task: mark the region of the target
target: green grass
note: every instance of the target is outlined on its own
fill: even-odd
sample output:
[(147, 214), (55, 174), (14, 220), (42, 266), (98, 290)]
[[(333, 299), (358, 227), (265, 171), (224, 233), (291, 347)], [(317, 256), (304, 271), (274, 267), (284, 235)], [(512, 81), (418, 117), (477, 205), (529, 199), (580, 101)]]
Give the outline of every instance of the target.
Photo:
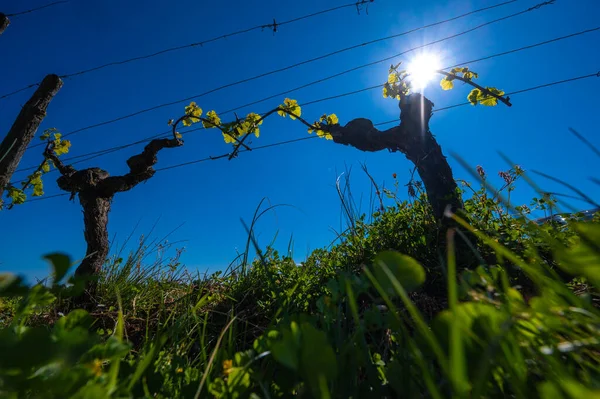
[[(439, 229), (418, 186), (409, 201), (400, 201), (392, 191), (386, 190), (388, 207), (367, 216), (359, 214), (347, 189), (338, 186), (349, 228), (330, 247), (314, 251), (301, 266), (269, 245), (262, 251), (252, 235), (255, 222), (264, 212), (258, 208), (250, 225), (246, 250), (226, 271), (207, 276), (190, 276), (179, 262), (179, 251), (171, 258), (164, 258), (164, 240), (141, 240), (138, 249), (125, 257), (120, 250), (108, 260), (99, 281), (95, 305), (86, 311), (73, 308), (69, 299), (81, 287), (75, 279), (64, 280), (64, 272), (72, 260), (61, 254), (49, 257), (56, 271), (48, 283), (26, 286), (16, 276), (0, 276), (0, 397), (81, 398), (131, 397), (176, 398), (269, 398), (282, 397), (359, 398), (600, 398), (600, 315), (597, 292), (600, 287), (600, 218), (583, 223), (537, 225), (526, 220), (533, 208), (555, 213), (560, 204), (545, 196), (526, 206), (512, 207), (507, 197), (523, 172), (511, 168), (506, 185), (497, 193), (483, 183), (479, 189), (465, 183), (465, 215), (454, 215), (454, 227), (439, 246)], [(258, 255), (250, 261), (252, 249)]]

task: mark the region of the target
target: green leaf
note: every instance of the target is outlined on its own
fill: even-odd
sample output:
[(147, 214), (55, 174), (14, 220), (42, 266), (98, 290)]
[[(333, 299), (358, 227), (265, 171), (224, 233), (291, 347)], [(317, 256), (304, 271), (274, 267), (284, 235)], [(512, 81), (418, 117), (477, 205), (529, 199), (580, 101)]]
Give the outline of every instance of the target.
[(577, 243), (569, 248), (555, 248), (555, 255), (558, 261), (558, 266), (566, 272), (574, 276), (582, 276), (589, 280), (595, 287), (600, 288), (600, 252), (597, 250), (600, 245), (600, 225), (592, 223), (572, 223), (574, 230), (579, 232), (579, 239)]
[(498, 99), (489, 95), (484, 95), (480, 100), (479, 102), (483, 105), (486, 106), (496, 106), (498, 103)]
[[(487, 93), (480, 91), (479, 93), (478, 99), (481, 104), (485, 106), (496, 106), (498, 103), (498, 99), (495, 97)], [(488, 92), (497, 96), (502, 96), (505, 94), (504, 91), (491, 87), (485, 87)]]
[(301, 374), (316, 397), (321, 397), (323, 381), (329, 381), (335, 378), (338, 372), (336, 356), (334, 351), (327, 339), (325, 332), (319, 330), (306, 321), (300, 324), (291, 321), (290, 327), (281, 329), (281, 336), (279, 340), (271, 345), (271, 353), (276, 361)]
[(42, 307), (47, 306), (53, 303), (56, 298), (46, 287), (41, 284), (37, 284), (32, 287), (27, 298), (27, 306), (35, 306)]
[(39, 182), (35, 184), (32, 184), (33, 188), (33, 191), (32, 196), (35, 197), (39, 197), (43, 195), (44, 194), (43, 187), (43, 183)]
[(88, 312), (82, 309), (75, 309), (65, 316), (58, 319), (54, 326), (55, 331), (61, 329), (66, 331), (74, 329), (76, 327), (83, 327), (87, 329), (91, 326), (93, 321), (91, 317)]
[(131, 349), (131, 345), (128, 343), (120, 341), (112, 335), (105, 343), (97, 344), (90, 348), (86, 354), (81, 358), (85, 363), (97, 359), (110, 359), (114, 361), (119, 361), (123, 357), (127, 355)]
[(0, 273), (0, 297), (17, 297), (24, 296), (29, 291), (29, 287), (25, 283), (22, 277), (16, 275), (11, 273)]
[[(497, 310), (494, 306), (484, 303), (466, 302), (458, 305), (455, 313), (450, 310), (445, 310), (436, 315), (432, 325), (433, 330), (446, 351), (449, 351), (450, 339), (450, 330), (454, 322), (458, 321), (462, 332), (469, 332), (460, 336), (464, 340), (465, 349), (477, 353), (482, 349), (479, 345), (489, 342), (501, 332), (501, 325), (506, 320), (506, 315)], [(478, 336), (482, 341), (473, 338)]]
[(308, 323), (301, 324), (302, 344), (302, 348), (301, 361), (303, 373), (307, 376), (308, 382), (316, 397), (320, 397), (322, 393), (321, 382), (334, 379), (337, 375), (337, 363), (335, 353), (327, 340), (325, 332), (319, 330)]
[(9, 369), (27, 369), (31, 370), (51, 362), (53, 357), (57, 356), (57, 347), (54, 343), (47, 328), (41, 327), (33, 327), (24, 330), (17, 334), (11, 329), (0, 330), (0, 352), (3, 356), (0, 356), (0, 368), (3, 372)]
[(478, 101), (479, 98), (481, 94), (481, 90), (474, 88), (469, 94), (467, 98), (469, 102), (473, 105), (477, 105)]
[(17, 205), (22, 204), (26, 201), (26, 195), (23, 190), (18, 189), (13, 187), (10, 187), (7, 192), (7, 196), (11, 199), (12, 203)]
[(378, 254), (375, 259), (373, 267), (375, 277), (384, 290), (394, 296), (395, 291), (391, 282), (380, 266), (385, 265), (404, 288), (407, 291), (412, 291), (416, 289), (425, 282), (426, 275), (425, 270), (418, 262), (409, 256), (400, 253), (395, 251), (385, 251)]
[(554, 382), (548, 381), (538, 385), (538, 390), (540, 394), (540, 397), (553, 398), (584, 399), (600, 399), (600, 390), (592, 390), (586, 387), (581, 382), (571, 378), (564, 378), (564, 380)]
[(440, 84), (443, 90), (449, 90), (453, 89), (454, 85), (453, 81), (452, 80), (448, 80), (445, 76), (440, 82)]
[(227, 388), (225, 383), (222, 378), (217, 378), (211, 382), (208, 386), (208, 391), (216, 398), (221, 398), (226, 397), (227, 392)]
[(465, 71), (463, 74), (463, 78), (470, 81), (474, 78), (478, 78), (478, 74), (474, 72), (470, 71)]
[(250, 387), (251, 383), (251, 375), (248, 368), (242, 367), (233, 367), (229, 373), (227, 383), (230, 389), (234, 393), (233, 397), (239, 397), (243, 393)]
[(91, 383), (83, 386), (75, 395), (71, 396), (72, 399), (100, 399), (108, 397), (109, 393), (106, 388), (99, 384), (95, 383)]
[[(293, 370), (298, 371), (299, 365), (298, 350), (299, 352), (298, 340), (292, 330), (286, 328), (282, 332), (281, 340), (272, 344), (271, 351), (275, 360)], [(295, 323), (292, 322), (292, 329)]]
[(40, 137), (40, 140), (43, 141), (47, 140), (50, 136), (52, 132), (52, 130), (51, 129), (47, 129)]
[(48, 261), (52, 264), (53, 272), (53, 284), (55, 285), (59, 283), (66, 276), (67, 272), (71, 265), (71, 260), (67, 255), (59, 253), (54, 253), (52, 254), (46, 255), (42, 258)]

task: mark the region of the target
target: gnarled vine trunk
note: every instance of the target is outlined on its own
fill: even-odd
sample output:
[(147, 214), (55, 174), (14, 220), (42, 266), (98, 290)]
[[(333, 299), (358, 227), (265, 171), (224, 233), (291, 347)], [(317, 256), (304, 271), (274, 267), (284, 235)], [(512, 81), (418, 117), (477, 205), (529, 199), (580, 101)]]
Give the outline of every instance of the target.
[(384, 131), (377, 130), (371, 121), (363, 118), (354, 119), (344, 126), (336, 125), (331, 127), (330, 131), (336, 143), (352, 146), (360, 150), (373, 152), (387, 149), (392, 152), (400, 151), (415, 165), (426, 190), (428, 199), (437, 220), (443, 220), (444, 211), (448, 205), (454, 210), (462, 208), (462, 202), (451, 168), (442, 152), (441, 148), (429, 130), (429, 123), (432, 113), (433, 103), (419, 93), (415, 93), (402, 99), (399, 105), (401, 112), (399, 125)]
[[(399, 125), (384, 131), (377, 130), (370, 120), (361, 118), (352, 120), (345, 126), (333, 125), (330, 131), (336, 143), (352, 146), (363, 151), (380, 151), (386, 149), (392, 152), (401, 151), (415, 166), (424, 185), (431, 208), (440, 228), (437, 237), (438, 249), (440, 257), (445, 259), (447, 248), (447, 234), (450, 228), (457, 229), (457, 224), (451, 219), (444, 216), (445, 212), (448, 206), (452, 212), (463, 209), (463, 203), (450, 166), (439, 145), (429, 129), (429, 123), (432, 113), (433, 103), (420, 94), (416, 93), (403, 98), (399, 105), (401, 112)], [(477, 265), (479, 261), (465, 241), (457, 237), (455, 241), (454, 250), (458, 268), (470, 268)], [(436, 295), (446, 293), (443, 287), (431, 286), (432, 292)], [(472, 241), (476, 238), (464, 232), (465, 237)]]
[(84, 225), (84, 235), (87, 245), (86, 256), (76, 270), (76, 275), (99, 275), (103, 264), (108, 255), (109, 250), (108, 227), (108, 218), (111, 207), (113, 196), (106, 198), (97, 196), (93, 191), (92, 193), (79, 193), (79, 199), (83, 209)]
[[(151, 178), (155, 172), (153, 168), (157, 161), (157, 154), (161, 149), (177, 147), (183, 145), (183, 141), (175, 138), (171, 139), (154, 139), (144, 148), (143, 152), (128, 159), (129, 173), (121, 176), (110, 176), (108, 172), (99, 168), (92, 168), (77, 170), (71, 166), (63, 164), (50, 147), (45, 154), (54, 164), (62, 175), (57, 181), (59, 188), (72, 194), (72, 199), (77, 194), (83, 209), (84, 223), (84, 235), (87, 245), (86, 256), (76, 270), (75, 275), (93, 277), (98, 276), (109, 253), (108, 226), (109, 215), (112, 201), (116, 193), (130, 190), (138, 184)], [(89, 282), (87, 288), (89, 298), (95, 287), (95, 283)]]

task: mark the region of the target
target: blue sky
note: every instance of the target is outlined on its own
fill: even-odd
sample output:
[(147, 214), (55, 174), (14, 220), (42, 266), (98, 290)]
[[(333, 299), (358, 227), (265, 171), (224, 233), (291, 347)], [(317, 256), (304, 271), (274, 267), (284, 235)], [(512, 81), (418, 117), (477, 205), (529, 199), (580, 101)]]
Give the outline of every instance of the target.
[[(340, 204), (335, 188), (336, 176), (351, 166), (354, 198), (364, 197), (362, 211), (368, 211), (369, 181), (359, 168), (365, 162), (376, 180), (391, 185), (394, 172), (402, 184), (408, 181), (411, 164), (399, 153), (369, 153), (317, 139), (243, 154), (238, 159), (207, 162), (157, 173), (150, 181), (115, 197), (110, 218), (110, 233), (118, 246), (133, 232), (133, 237), (148, 233), (155, 224), (155, 239), (182, 225), (168, 240), (186, 240), (182, 259), (191, 270), (212, 271), (225, 267), (245, 245), (246, 235), (240, 217), (249, 222), (262, 197), (274, 204), (290, 204), (263, 218), (256, 227), (260, 245), (268, 244), (278, 231), (276, 246), (284, 252), (293, 235), (295, 260), (301, 261), (309, 251), (329, 244), (340, 227)], [(51, 104), (40, 131), (53, 126), (66, 133), (79, 128), (162, 103), (188, 97), (222, 85), (366, 41), (397, 33), (501, 2), (497, 1), (433, 1), (407, 2), (376, 0), (366, 13), (350, 8), (280, 27), (276, 33), (258, 31), (65, 80), (64, 86)], [(289, 19), (348, 2), (344, 1), (260, 2), (227, 1), (205, 2), (182, 0), (176, 2), (107, 0), (100, 2), (75, 1), (19, 17), (0, 38), (0, 48), (6, 61), (0, 64), (1, 94), (40, 80), (47, 73), (66, 74), (101, 64), (210, 38), (248, 27)], [(474, 166), (480, 163), (491, 176), (508, 167), (497, 153), (504, 152), (527, 170), (538, 170), (568, 181), (598, 200), (599, 188), (588, 180), (600, 166), (600, 160), (567, 131), (573, 126), (599, 147), (600, 116), (593, 95), (600, 87), (600, 78), (593, 78), (513, 96), (513, 107), (461, 107), (434, 114), (430, 127), (449, 159), (457, 178), (472, 179), (449, 155), (454, 151)], [(0, 269), (41, 278), (50, 270), (40, 256), (60, 250), (77, 259), (86, 254), (80, 205), (61, 197), (0, 211)], [(535, 5), (537, 1), (520, 1), (409, 35), (361, 48), (198, 98), (197, 103), (205, 110), (225, 110), (427, 43)], [(444, 67), (598, 26), (600, 2), (593, 0), (557, 0), (555, 4), (427, 48), (441, 56)], [(600, 71), (599, 31), (469, 66), (480, 74), (479, 83), (512, 91)], [(182, 103), (71, 136), (73, 156), (138, 140), (168, 129), (166, 122), (183, 114)], [(336, 113), (343, 124), (359, 116), (378, 122), (398, 118), (397, 103), (383, 98), (379, 89), (303, 107), (303, 116), (312, 121), (324, 113)], [(385, 82), (389, 61), (289, 94), (301, 103)], [(160, 152), (158, 168), (230, 151), (215, 129), (185, 135), (185, 146)], [(252, 140), (255, 146), (308, 136), (305, 128), (297, 122), (275, 117), (264, 122), (259, 139)], [(141, 144), (76, 166), (99, 166), (116, 175), (127, 172), (125, 160), (144, 148)], [(0, 131), (6, 132), (33, 90), (0, 101)], [(435, 83), (424, 92), (439, 108), (465, 101), (469, 89), (460, 86), (446, 93)], [(9, 13), (44, 4), (45, 0), (26, 0), (3, 5), (3, 12)], [(239, 111), (243, 114), (269, 110), (283, 101), (284, 96)], [(534, 192), (523, 183), (513, 195), (514, 202), (528, 204)], [(40, 147), (28, 150), (20, 167), (40, 163)], [(61, 193), (50, 174), (45, 179), (47, 195)], [(566, 189), (536, 177), (543, 189), (567, 193)], [(569, 201), (580, 210), (590, 208), (582, 202)], [(409, 61), (415, 54), (407, 54), (396, 61)]]

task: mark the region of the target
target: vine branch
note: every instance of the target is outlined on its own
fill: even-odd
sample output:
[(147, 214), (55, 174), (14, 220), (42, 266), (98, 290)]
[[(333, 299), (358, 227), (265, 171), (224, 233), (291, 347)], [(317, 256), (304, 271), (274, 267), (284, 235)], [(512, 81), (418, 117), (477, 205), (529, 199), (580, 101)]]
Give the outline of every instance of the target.
[(469, 79), (466, 79), (457, 75), (458, 74), (452, 74), (442, 70), (437, 70), (435, 72), (445, 76), (452, 79), (461, 81), (473, 87), (479, 89), (483, 93), (487, 95), (495, 98), (503, 103), (509, 107), (511, 107), (510, 98), (501, 96), (490, 91), (489, 89), (485, 88)]
[[(266, 113), (262, 117), (261, 115), (260, 119), (255, 123), (258, 124), (268, 117), (276, 112), (281, 111), (285, 113), (298, 119), (302, 123), (306, 126), (310, 128), (317, 128), (317, 126), (308, 122), (303, 118), (286, 109), (278, 107)], [(239, 151), (239, 145), (234, 148), (234, 151), (230, 155), (228, 159), (231, 160), (236, 156)], [(248, 134), (241, 138), (240, 145), (243, 145), (246, 138), (251, 135)]]

